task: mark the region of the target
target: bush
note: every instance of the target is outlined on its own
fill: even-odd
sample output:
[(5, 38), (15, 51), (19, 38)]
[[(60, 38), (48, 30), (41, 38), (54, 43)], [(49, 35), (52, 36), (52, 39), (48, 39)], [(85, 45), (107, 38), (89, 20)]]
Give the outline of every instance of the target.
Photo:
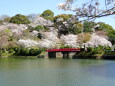
[(90, 52), (94, 50), (94, 49), (90, 47), (87, 48), (88, 52)]
[(106, 56), (115, 56), (115, 51), (107, 51), (103, 54)]
[(101, 48), (101, 47), (92, 48), (90, 47), (86, 49), (89, 51), (82, 50), (84, 51), (82, 51), (78, 54), (75, 56), (83, 56), (84, 58), (90, 56), (88, 57), (92, 56), (96, 56), (101, 55), (99, 56), (103, 55), (104, 52)]
[(39, 55), (42, 51), (38, 49), (30, 49), (29, 54), (30, 56), (34, 56)]
[(29, 55), (29, 49), (27, 48), (21, 48), (20, 55), (27, 56)]
[(59, 48), (73, 48), (69, 46), (65, 46), (63, 45)]
[(12, 49), (10, 49), (9, 52), (10, 53), (14, 54), (16, 52)]
[(9, 53), (13, 53), (14, 55), (21, 56), (35, 56), (40, 54), (43, 50), (39, 49), (32, 49), (21, 47), (13, 47), (9, 49), (8, 48)]
[(9, 23), (10, 21), (10, 23), (21, 24), (29, 24), (30, 22), (26, 16), (19, 14), (18, 14), (14, 16), (10, 19)]
[(39, 25), (35, 27), (36, 32), (37, 31), (44, 30), (44, 26)]

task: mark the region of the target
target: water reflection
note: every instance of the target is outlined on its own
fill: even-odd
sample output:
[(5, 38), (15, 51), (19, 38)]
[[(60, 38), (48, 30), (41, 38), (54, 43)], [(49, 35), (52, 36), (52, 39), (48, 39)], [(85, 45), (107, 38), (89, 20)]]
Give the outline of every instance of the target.
[(0, 59), (0, 86), (114, 86), (115, 84), (115, 69), (114, 71), (115, 66), (115, 62), (113, 61), (95, 60), (82, 60), (64, 59), (19, 59), (10, 58), (6, 59)]
[[(111, 78), (115, 79), (115, 72), (114, 67), (115, 69), (115, 63), (113, 62), (109, 63), (107, 63), (105, 64), (92, 66), (88, 68), (89, 70), (89, 72), (92, 72), (96, 74), (94, 75), (100, 76), (106, 78)], [(96, 71), (95, 72), (95, 70), (96, 70)]]

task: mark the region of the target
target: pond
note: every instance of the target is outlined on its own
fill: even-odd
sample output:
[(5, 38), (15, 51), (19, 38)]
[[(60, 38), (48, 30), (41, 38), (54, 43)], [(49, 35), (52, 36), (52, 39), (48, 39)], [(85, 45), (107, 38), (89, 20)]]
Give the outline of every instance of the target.
[(91, 60), (85, 59), (84, 60), (72, 59), (35, 59), (9, 58), (0, 58), (0, 86), (115, 86), (115, 61), (107, 60)]

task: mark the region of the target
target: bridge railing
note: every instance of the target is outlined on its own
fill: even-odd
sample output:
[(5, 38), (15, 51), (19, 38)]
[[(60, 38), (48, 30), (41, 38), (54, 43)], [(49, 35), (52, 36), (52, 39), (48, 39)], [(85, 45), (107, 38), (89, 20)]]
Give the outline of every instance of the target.
[(58, 49), (51, 49), (45, 50), (48, 52), (74, 52), (81, 51), (81, 49), (79, 48), (62, 48)]

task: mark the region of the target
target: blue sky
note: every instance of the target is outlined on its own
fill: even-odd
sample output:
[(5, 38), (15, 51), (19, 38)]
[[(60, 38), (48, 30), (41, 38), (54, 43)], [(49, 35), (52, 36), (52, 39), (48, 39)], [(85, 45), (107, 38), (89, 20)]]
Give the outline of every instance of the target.
[[(0, 15), (2, 15), (6, 14), (12, 16), (16, 15), (17, 14), (21, 14), (25, 15), (32, 14), (32, 13), (39, 14), (43, 12), (44, 10), (48, 9), (52, 10), (55, 14), (56, 15), (66, 13), (73, 13), (69, 11), (70, 12), (61, 11), (63, 10), (58, 10), (57, 5), (58, 3), (63, 2), (65, 1), (63, 0), (1, 0), (0, 3)], [(114, 17), (112, 16), (109, 17), (105, 17), (100, 19), (95, 20), (97, 21), (101, 21), (104, 22), (113, 26), (115, 30), (115, 15)]]

